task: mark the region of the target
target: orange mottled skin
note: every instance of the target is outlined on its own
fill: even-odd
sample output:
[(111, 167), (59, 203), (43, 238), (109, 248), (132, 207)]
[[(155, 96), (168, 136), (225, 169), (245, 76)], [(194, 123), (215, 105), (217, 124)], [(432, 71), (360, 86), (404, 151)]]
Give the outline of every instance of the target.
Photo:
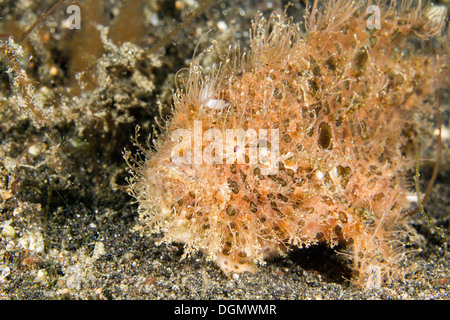
[[(164, 242), (185, 242), (187, 254), (193, 249), (202, 251), (225, 271), (251, 271), (268, 257), (284, 252), (293, 247), (301, 247), (323, 242), (332, 247), (340, 243), (345, 244), (351, 253), (358, 281), (371, 287), (392, 276), (403, 252), (401, 244), (395, 240), (405, 222), (405, 211), (409, 205), (405, 195), (409, 192), (404, 173), (414, 165), (418, 123), (415, 113), (431, 113), (432, 105), (425, 102), (436, 91), (438, 78), (443, 71), (445, 58), (428, 55), (405, 42), (411, 36), (429, 37), (437, 35), (442, 25), (429, 20), (425, 14), (407, 6), (396, 11), (382, 6), (381, 29), (371, 30), (366, 28), (367, 17), (364, 5), (340, 0), (330, 2), (326, 11), (318, 11), (314, 4), (306, 19), (306, 33), (276, 15), (271, 18), (271, 33), (266, 33), (267, 24), (259, 17), (255, 23), (249, 55), (235, 67), (234, 63), (225, 64), (212, 75), (205, 75), (193, 64), (186, 90), (176, 92), (174, 114), (156, 148), (135, 171), (130, 190), (139, 201), (142, 218), (156, 231), (165, 231)], [(171, 131), (182, 128), (193, 131), (195, 121), (201, 121), (203, 133), (212, 128), (224, 131), (228, 129), (277, 129), (279, 133), (279, 169), (274, 175), (262, 175), (260, 165), (246, 162), (230, 164), (174, 164), (170, 155), (177, 142), (170, 138)], [(221, 102), (220, 108), (204, 107), (211, 98)], [(203, 141), (202, 150), (206, 148), (208, 141)], [(330, 21), (334, 15), (343, 18)]]

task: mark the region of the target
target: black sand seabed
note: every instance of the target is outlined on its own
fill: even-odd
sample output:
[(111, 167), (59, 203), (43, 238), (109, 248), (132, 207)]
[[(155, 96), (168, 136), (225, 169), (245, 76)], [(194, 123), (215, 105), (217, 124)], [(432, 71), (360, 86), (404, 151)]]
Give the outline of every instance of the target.
[[(320, 246), (299, 250), (269, 262), (254, 273), (226, 275), (199, 253), (182, 261), (183, 245), (155, 246), (156, 237), (142, 236), (133, 230), (137, 223), (136, 206), (127, 194), (112, 187), (112, 183), (125, 184), (125, 172), (121, 152), (125, 147), (134, 150), (128, 138), (133, 134), (136, 123), (141, 125), (141, 136), (144, 141), (151, 131), (159, 108), (167, 115), (175, 72), (188, 65), (197, 44), (204, 50), (214, 38), (225, 48), (238, 40), (246, 48), (250, 23), (259, 9), (266, 17), (273, 11), (283, 12), (287, 3), (280, 1), (242, 1), (237, 8), (232, 1), (215, 1), (167, 44), (159, 56), (160, 64), (138, 65), (151, 78), (154, 90), (135, 93), (126, 72), (111, 70), (120, 80), (113, 80), (109, 91), (105, 90), (101, 107), (112, 114), (93, 124), (81, 116), (66, 117), (50, 128), (36, 129), (30, 123), (28, 116), (14, 110), (6, 103), (2, 104), (2, 130), (1, 137), (2, 191), (12, 191), (12, 198), (4, 194), (0, 209), (0, 223), (2, 230), (0, 241), (0, 299), (324, 299), (450, 299), (450, 249), (419, 213), (409, 219), (411, 235), (405, 239), (407, 248), (412, 252), (405, 259), (405, 277), (378, 289), (362, 290), (352, 284), (350, 271), (344, 257), (336, 253), (344, 248), (333, 250)], [(70, 64), (82, 52), (73, 51), (76, 45), (57, 33), (68, 33), (57, 22), (67, 18), (65, 10), (69, 3), (60, 6), (34, 33), (25, 51), (38, 58), (26, 71), (37, 83), (36, 87), (57, 90), (69, 84)], [(166, 35), (195, 8), (195, 1), (179, 1), (119, 1), (97, 1), (99, 10), (105, 12), (94, 16), (108, 25), (128, 6), (143, 6), (145, 29), (130, 33), (140, 37), (135, 42), (143, 48), (149, 48)], [(447, 138), (444, 142), (442, 166), (426, 208), (436, 226), (449, 231), (450, 195), (448, 185), (450, 170)], [(3, 1), (0, 5), (1, 26), (6, 34), (16, 29), (18, 36), (56, 1), (42, 1), (40, 5), (21, 1)], [(62, 140), (63, 153), (39, 166), (49, 153), (34, 148), (23, 159), (28, 166), (17, 166), (11, 169), (11, 159), (17, 159), (31, 142), (51, 148), (55, 136)], [(443, 126), (449, 128), (449, 92), (443, 91), (441, 101)], [(5, 71), (7, 67), (4, 61), (1, 65), (2, 102), (10, 95), (9, 81)], [(297, 22), (302, 20), (305, 5), (296, 2), (286, 10)], [(422, 167), (422, 189), (431, 175), (430, 162)], [(109, 29), (126, 33), (127, 19), (117, 20), (118, 27)], [(124, 96), (134, 107), (123, 111), (118, 101)], [(58, 75), (52, 79), (51, 64), (58, 68)], [(79, 102), (90, 107), (89, 94)], [(89, 6), (80, 1), (81, 12)], [(61, 46), (70, 43), (70, 50)], [(47, 54), (47, 64), (41, 62)], [(12, 27), (10, 21), (17, 21)]]

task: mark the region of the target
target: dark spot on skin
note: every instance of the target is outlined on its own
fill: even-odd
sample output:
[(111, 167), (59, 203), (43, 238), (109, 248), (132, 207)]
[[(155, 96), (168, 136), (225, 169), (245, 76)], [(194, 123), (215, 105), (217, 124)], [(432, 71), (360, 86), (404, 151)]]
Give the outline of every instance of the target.
[(319, 126), (318, 132), (319, 136), (318, 139), (318, 144), (320, 148), (325, 149), (332, 149), (332, 133), (331, 128), (328, 123), (324, 122), (322, 122)]
[(233, 180), (229, 179), (227, 180), (229, 188), (231, 189), (234, 194), (237, 194), (239, 192), (239, 188), (237, 182), (236, 182)]
[(368, 58), (367, 48), (361, 48), (355, 56), (354, 61), (356, 70), (359, 72), (363, 72), (365, 70), (365, 66), (367, 62)]
[(226, 208), (226, 213), (230, 216), (235, 216), (236, 214), (236, 210), (233, 206), (229, 205)]

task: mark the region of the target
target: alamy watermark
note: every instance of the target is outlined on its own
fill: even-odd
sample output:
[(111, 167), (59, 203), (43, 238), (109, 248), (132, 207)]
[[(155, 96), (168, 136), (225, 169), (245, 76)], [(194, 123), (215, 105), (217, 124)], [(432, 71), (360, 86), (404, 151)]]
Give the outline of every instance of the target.
[(371, 5), (367, 7), (366, 13), (371, 14), (368, 18), (367, 21), (367, 29), (371, 30), (375, 29), (379, 30), (381, 27), (381, 11), (379, 6), (375, 5)]
[(172, 132), (171, 139), (175, 144), (171, 152), (171, 161), (176, 164), (200, 165), (203, 164), (243, 164), (259, 166), (262, 174), (265, 175), (275, 174), (278, 170), (279, 156), (279, 129), (259, 129), (258, 131), (254, 129), (242, 130), (244, 129), (227, 129), (224, 131), (212, 128), (203, 131), (203, 126), (201, 121), (194, 121), (194, 125), (192, 130), (184, 129), (177, 129)]
[(66, 13), (71, 15), (66, 19), (66, 25), (68, 29), (81, 29), (81, 11), (79, 6), (75, 5), (71, 5), (67, 7), (66, 12)]

